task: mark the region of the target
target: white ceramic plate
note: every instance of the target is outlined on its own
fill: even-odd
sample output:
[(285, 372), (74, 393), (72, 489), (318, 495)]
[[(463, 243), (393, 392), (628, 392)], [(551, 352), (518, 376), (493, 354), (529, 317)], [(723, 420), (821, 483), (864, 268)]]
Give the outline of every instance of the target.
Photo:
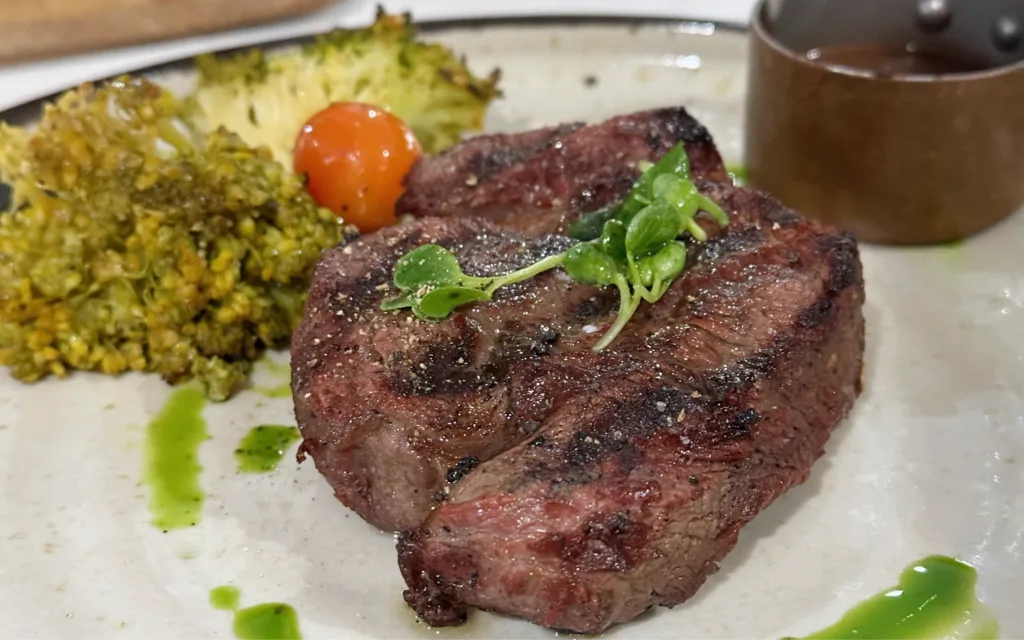
[[(935, 552), (958, 557), (979, 568), (979, 595), (997, 612), (1005, 637), (1024, 637), (1022, 557), (1024, 550), (1024, 251), (1024, 216), (1018, 215), (990, 232), (955, 247), (910, 250), (864, 247), (868, 331), (866, 388), (850, 419), (837, 430), (809, 482), (781, 498), (742, 532), (738, 546), (695, 598), (674, 610), (659, 610), (606, 635), (641, 638), (769, 638), (805, 634), (832, 622), (850, 606), (892, 583), (907, 563)], [(144, 429), (170, 391), (154, 376), (131, 375), (116, 379), (80, 374), (27, 387), (0, 377), (0, 635), (13, 638), (56, 637), (190, 638), (231, 636), (231, 614), (210, 608), (209, 589), (228, 583), (242, 588), (242, 605), (281, 600), (297, 608), (304, 638), (414, 638), (418, 637), (549, 638), (552, 632), (518, 621), (476, 612), (464, 630), (427, 630), (404, 605), (391, 535), (380, 534), (338, 503), (312, 465), (287, 462), (268, 476), (236, 475), (233, 451), (242, 435), (256, 423), (293, 423), (289, 399), (269, 400), (251, 391), (206, 411), (212, 438), (201, 447), (202, 483), (209, 495), (199, 527), (165, 534), (150, 526), (146, 490), (139, 482)], [(594, 119), (643, 108), (683, 103), (710, 128), (728, 162), (738, 161), (746, 50), (744, 35), (699, 24), (632, 27), (603, 24), (550, 24), (441, 29), (431, 34), (466, 54), (478, 71), (502, 66), (506, 98), (494, 105), (487, 123), (491, 130), (512, 130), (565, 120)], [(181, 87), (190, 77), (176, 71), (168, 80)], [(258, 383), (272, 384), (273, 373), (258, 372)]]

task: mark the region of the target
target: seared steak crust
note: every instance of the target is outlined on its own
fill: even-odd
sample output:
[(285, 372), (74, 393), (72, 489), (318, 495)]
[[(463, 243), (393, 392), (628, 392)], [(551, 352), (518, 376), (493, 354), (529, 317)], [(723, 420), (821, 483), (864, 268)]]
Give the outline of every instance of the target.
[(446, 501), (418, 527), (399, 536), (400, 567), (409, 586), (405, 599), (432, 625), (454, 624), (464, 618), (467, 605), (524, 617), (547, 627), (595, 634), (654, 605), (673, 606), (692, 596), (736, 541), (740, 528), (787, 489), (806, 480), (833, 427), (844, 417), (859, 393), (863, 346), (862, 281), (856, 243), (848, 236), (834, 234), (785, 210), (773, 199), (754, 191), (705, 184), (706, 191), (732, 213), (733, 225), (710, 245), (664, 299), (633, 320), (607, 353), (591, 354), (579, 342), (558, 344), (553, 354), (530, 366), (536, 388), (554, 380), (563, 401), (551, 404), (532, 436), (485, 462), (452, 487)]
[(484, 275), (504, 273), (565, 249), (570, 241), (559, 236), (526, 241), (482, 220), (429, 218), (381, 231), (323, 254), (308, 298), (306, 318), (293, 337), (292, 382), (297, 417), (304, 439), (301, 451), (311, 455), (342, 501), (380, 529), (399, 530), (418, 525), (442, 498), (450, 470), (467, 467), (466, 459), (486, 460), (511, 446), (536, 426), (520, 420), (513, 391), (522, 385), (514, 363), (541, 358), (559, 341), (569, 316), (594, 295), (593, 289), (565, 291), (564, 274), (551, 272), (499, 292), (493, 303), (471, 306), (440, 323), (419, 321), (409, 312), (385, 313), (378, 310), (381, 299), (395, 293), (388, 286), (395, 261), (420, 243), (437, 242), (453, 250), (468, 274)]
[(636, 164), (639, 160), (655, 161), (679, 142), (683, 142), (689, 155), (694, 178), (726, 182), (728, 177), (709, 132), (682, 108), (666, 108), (619, 116), (595, 125), (571, 124), (512, 135), (497, 135), (476, 137), (436, 156), (420, 160), (406, 178), (406, 191), (395, 207), (399, 214), (447, 217), (480, 216), (532, 236), (565, 232), (567, 227), (578, 216), (620, 199), (639, 174)]
[(739, 529), (778, 495), (806, 478), (830, 433), (857, 397), (863, 345), (862, 283), (855, 241), (802, 219), (757, 191), (704, 183), (701, 188), (730, 212), (732, 224), (699, 252), (694, 264), (656, 306), (644, 306), (608, 350), (596, 355), (589, 348), (614, 318), (615, 294), (571, 283), (554, 271), (500, 293), (493, 303), (471, 306), (438, 323), (420, 322), (407, 313), (385, 314), (377, 310), (395, 260), (416, 245), (433, 240), (452, 248), (468, 271), (481, 275), (507, 271), (563, 249), (567, 242), (558, 236), (527, 241), (476, 219), (427, 219), (382, 231), (326, 253), (318, 269), (307, 316), (294, 339), (293, 386), (304, 445), (345, 504), (382, 529), (413, 529), (400, 537), (400, 564), (410, 588), (405, 597), (430, 624), (450, 624), (464, 617), (466, 604), (509, 613), (564, 630), (597, 632), (657, 604), (673, 605), (691, 596), (736, 540)]
[[(577, 632), (599, 632), (654, 605), (672, 606), (692, 596), (735, 543), (740, 528), (788, 488), (804, 481), (833, 429), (859, 394), (863, 339), (863, 285), (857, 247), (852, 238), (805, 219), (762, 192), (725, 185), (718, 153), (695, 132), (687, 142), (697, 175), (712, 175), (697, 186), (730, 213), (731, 224), (724, 230), (708, 224), (709, 243), (690, 247), (689, 267), (657, 305), (643, 305), (612, 345), (599, 355), (590, 349), (616, 317), (618, 292), (573, 283), (559, 269), (499, 291), (492, 302), (467, 306), (440, 322), (421, 322), (408, 312), (380, 313), (395, 261), (416, 246), (435, 241), (452, 250), (468, 274), (489, 275), (507, 272), (563, 250), (572, 243), (556, 232), (583, 206), (573, 201), (534, 200), (525, 187), (534, 179), (539, 192), (569, 194), (586, 182), (551, 158), (571, 141), (585, 156), (596, 127), (569, 126), (513, 136), (476, 138), (421, 166), (406, 197), (429, 216), (366, 236), (325, 253), (317, 268), (304, 319), (292, 341), (292, 386), (303, 445), (343, 502), (379, 528), (399, 530), (399, 565), (407, 583), (406, 600), (431, 625), (458, 624), (470, 605), (526, 618), (545, 626)], [(605, 183), (618, 149), (637, 150), (636, 137), (610, 138), (603, 165), (594, 159), (575, 168), (608, 190), (584, 208), (621, 197), (635, 176)], [(680, 109), (624, 116), (647, 124), (689, 117)], [(475, 189), (458, 189), (471, 173)]]

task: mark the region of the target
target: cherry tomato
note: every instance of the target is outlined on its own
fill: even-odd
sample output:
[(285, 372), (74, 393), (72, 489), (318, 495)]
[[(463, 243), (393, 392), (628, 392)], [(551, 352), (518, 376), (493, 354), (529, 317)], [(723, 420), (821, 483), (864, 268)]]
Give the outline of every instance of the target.
[(306, 176), (306, 187), (315, 200), (364, 232), (369, 232), (395, 223), (395, 204), (403, 190), (402, 181), (421, 154), (421, 148), (410, 129), (397, 117), (375, 106), (350, 102), (332, 104), (310, 118), (302, 128), (294, 149), (294, 170)]

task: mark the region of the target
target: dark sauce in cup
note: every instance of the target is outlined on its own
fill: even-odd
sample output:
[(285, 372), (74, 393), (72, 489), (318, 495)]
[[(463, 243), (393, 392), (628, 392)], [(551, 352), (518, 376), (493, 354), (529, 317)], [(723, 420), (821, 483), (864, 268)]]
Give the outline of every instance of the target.
[(871, 72), (881, 77), (887, 77), (911, 75), (944, 75), (977, 72), (991, 67), (986, 64), (963, 56), (929, 51), (920, 51), (911, 46), (900, 47), (875, 44), (855, 44), (827, 46), (810, 50), (807, 54), (808, 59), (831, 66), (843, 66)]

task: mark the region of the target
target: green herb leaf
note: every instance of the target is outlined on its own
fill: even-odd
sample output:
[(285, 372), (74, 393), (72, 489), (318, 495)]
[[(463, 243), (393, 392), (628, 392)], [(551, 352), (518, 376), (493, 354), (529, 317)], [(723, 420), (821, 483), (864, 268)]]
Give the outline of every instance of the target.
[(432, 290), (424, 295), (419, 301), (416, 307), (424, 317), (434, 319), (441, 319), (446, 317), (457, 307), (467, 303), (491, 299), (490, 295), (478, 289), (458, 286), (444, 286)]
[(380, 304), (386, 310), (409, 308), (419, 317), (425, 319), (444, 319), (459, 305), (490, 299), (498, 288), (532, 278), (559, 265), (576, 281), (593, 286), (616, 285), (620, 296), (619, 311), (615, 321), (593, 348), (598, 352), (611, 343), (629, 321), (642, 301), (656, 303), (685, 268), (687, 254), (685, 245), (675, 239), (686, 230), (699, 242), (706, 240), (707, 234), (695, 219), (698, 211), (703, 210), (723, 226), (729, 223), (726, 213), (715, 203), (700, 193), (689, 177), (689, 161), (683, 145), (679, 144), (654, 164), (643, 162), (637, 163), (642, 172), (621, 204), (607, 206), (583, 216), (571, 225), (568, 232), (580, 242), (564, 253), (552, 255), (513, 272), (488, 278), (472, 277), (464, 273), (451, 253), (436, 245), (425, 245), (409, 253), (396, 264), (394, 279), (402, 294)]
[(697, 220), (691, 217), (687, 220), (687, 224), (686, 228), (694, 239), (700, 242), (706, 242), (707, 238), (707, 234), (697, 221)]
[(668, 179), (662, 181), (663, 189), (658, 198), (664, 201), (680, 210), (684, 215), (691, 216), (695, 213), (698, 207), (697, 199), (700, 195), (694, 183), (688, 180), (681, 179), (677, 179), (673, 176), (664, 176)]
[(681, 230), (681, 222), (679, 213), (676, 209), (662, 202), (658, 202), (643, 209), (632, 219), (627, 228), (625, 239), (625, 247), (628, 253), (635, 257), (641, 257), (655, 253), (678, 236)]
[(640, 284), (646, 287), (650, 287), (654, 284), (655, 278), (655, 273), (652, 264), (653, 256), (649, 256), (636, 261), (636, 272), (639, 282), (633, 284)]
[(610, 256), (605, 253), (594, 243), (581, 243), (572, 247), (566, 252), (563, 267), (570, 276), (578, 282), (594, 286), (606, 286), (615, 282), (617, 277), (621, 277), (623, 270), (620, 264)]
[(625, 241), (626, 235), (626, 227), (620, 220), (609, 220), (605, 225), (600, 237), (599, 244), (602, 251), (616, 260), (624, 262), (627, 257)]
[(699, 201), (697, 197), (699, 194), (696, 188), (692, 183), (688, 183), (692, 189), (680, 200), (673, 201), (673, 204), (679, 213), (682, 219), (687, 221), (687, 223), (691, 222), (697, 213), (699, 208)]
[(414, 306), (416, 302), (415, 296), (417, 292), (409, 290), (411, 291), (406, 291), (399, 296), (382, 301), (380, 307), (382, 311), (391, 311)]
[(437, 318), (432, 318), (424, 314), (418, 305), (412, 305), (411, 309), (415, 316), (421, 320), (427, 321), (432, 320), (437, 320)]
[(673, 175), (681, 179), (689, 179), (689, 160), (683, 143), (679, 143), (668, 152), (657, 162), (645, 170), (635, 182), (622, 204), (619, 219), (627, 223), (643, 208), (654, 201), (653, 184), (657, 177), (666, 174)]
[(674, 197), (684, 191), (683, 183), (693, 185), (689, 181), (685, 181), (681, 178), (673, 174), (663, 174), (656, 177), (652, 184), (652, 192), (655, 199), (673, 202), (680, 198)]
[(654, 163), (650, 170), (654, 177), (664, 174), (673, 174), (683, 179), (689, 180), (690, 176), (690, 165), (689, 158), (683, 143), (679, 143)]
[(561, 265), (565, 255), (564, 252), (543, 259), (531, 265), (507, 274), (490, 279), (482, 278), (474, 278), (463, 284), (471, 284), (486, 291), (489, 295), (493, 294), (498, 288), (520, 282), (536, 276), (543, 272)]
[(729, 222), (728, 216), (724, 210), (720, 208), (717, 204), (705, 196), (699, 195), (697, 199), (700, 208), (711, 216), (721, 226), (727, 226)]
[(588, 241), (598, 238), (601, 234), (606, 222), (614, 218), (618, 214), (620, 203), (617, 202), (592, 212), (584, 214), (570, 225), (568, 231), (568, 235), (575, 240)]
[(455, 257), (451, 252), (436, 244), (427, 244), (416, 248), (398, 260), (395, 266), (393, 279), (395, 286), (401, 289), (417, 289), (425, 285), (455, 285), (460, 283), (465, 277)]
[(684, 244), (677, 241), (673, 241), (666, 245), (659, 251), (650, 257), (650, 264), (655, 277), (659, 279), (663, 282), (668, 283), (675, 279), (682, 271), (685, 266), (686, 260), (686, 249)]
[(639, 293), (632, 291), (625, 275), (621, 275), (614, 280), (620, 295), (620, 304), (616, 320), (601, 339), (594, 346), (592, 351), (599, 352), (606, 348), (618, 335), (634, 314), (641, 300)]

